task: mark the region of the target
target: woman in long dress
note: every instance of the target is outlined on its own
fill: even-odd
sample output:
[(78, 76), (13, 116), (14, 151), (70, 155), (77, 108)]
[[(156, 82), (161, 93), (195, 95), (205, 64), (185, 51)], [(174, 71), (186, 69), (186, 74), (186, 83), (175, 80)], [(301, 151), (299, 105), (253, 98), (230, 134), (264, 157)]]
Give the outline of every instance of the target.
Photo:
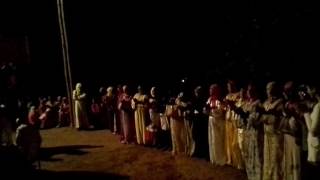
[(297, 101), (295, 90), (292, 82), (290, 81), (285, 84), (284, 89), (284, 97), (285, 101), (283, 115), (280, 126), (280, 130), (283, 134), (283, 179), (286, 180), (301, 180), (301, 163), (300, 159), (301, 149), (301, 130), (302, 126), (299, 123), (299, 118), (296, 113)]
[(161, 108), (160, 99), (156, 87), (152, 87), (150, 91), (149, 104), (149, 115), (151, 122), (149, 126), (148, 124), (147, 130), (150, 136), (150, 141), (151, 145), (156, 145), (159, 147), (160, 147), (161, 141), (161, 137), (162, 133), (160, 125), (160, 113), (163, 108)]
[(210, 162), (213, 164), (221, 165), (225, 165), (226, 163), (226, 151), (225, 146), (226, 148), (225, 139), (226, 128), (225, 121), (225, 112), (224, 108), (222, 104), (222, 99), (220, 87), (216, 84), (214, 84), (210, 86), (210, 91), (209, 89), (210, 96), (207, 102), (207, 107), (209, 111), (208, 131), (209, 151)]
[(90, 125), (89, 124), (87, 115), (85, 103), (86, 93), (82, 92), (82, 87), (81, 83), (77, 83), (76, 85), (76, 89), (73, 92), (74, 107), (75, 117), (75, 127), (78, 129), (85, 129), (89, 128)]
[(122, 128), (123, 138), (121, 141), (121, 143), (125, 144), (129, 143), (133, 141), (133, 137), (134, 127), (132, 124), (133, 124), (133, 112), (131, 107), (131, 103), (132, 97), (129, 95), (128, 90), (128, 86), (124, 85), (123, 88), (123, 93), (119, 97), (119, 101), (118, 108), (120, 111), (120, 115)]
[(245, 128), (244, 135), (243, 153), (243, 157), (247, 174), (248, 180), (262, 180), (262, 159), (263, 135), (262, 124), (259, 120), (259, 114), (256, 108), (261, 106), (261, 101), (258, 99), (255, 87), (249, 84), (247, 91), (247, 99), (244, 104), (242, 108), (246, 115), (246, 119), (247, 123)]
[(183, 98), (183, 93), (180, 93), (177, 98), (170, 103), (172, 105), (167, 106), (166, 110), (166, 114), (170, 119), (171, 136), (172, 142), (172, 155), (178, 155), (185, 154), (186, 148), (186, 137), (185, 133), (184, 116), (184, 112), (183, 112), (186, 105), (181, 99)]
[(227, 85), (228, 85), (228, 93), (225, 99), (225, 100), (227, 104), (227, 109), (225, 119), (226, 117), (226, 146), (227, 160), (227, 164), (239, 169), (243, 169), (243, 167), (244, 167), (241, 153), (238, 141), (238, 130), (236, 124), (237, 124), (238, 116), (235, 111), (235, 106), (237, 102), (240, 98), (240, 93), (236, 91), (235, 85), (234, 81), (229, 81)]
[(149, 112), (152, 128), (156, 129), (157, 131), (160, 127), (160, 100), (157, 93), (157, 89), (156, 87), (152, 87), (150, 91), (149, 104)]
[(146, 125), (147, 111), (147, 99), (148, 101), (147, 95), (143, 94), (142, 88), (139, 85), (138, 90), (138, 91), (134, 96), (132, 100), (132, 109), (134, 110), (135, 120), (135, 126), (137, 143), (140, 144), (144, 144), (146, 143), (145, 138)]
[[(304, 118), (308, 131), (307, 143), (308, 145), (308, 155), (307, 160), (309, 164), (308, 170), (309, 176), (317, 175), (319, 173), (320, 167), (320, 96), (319, 89), (318, 89), (314, 87), (308, 87), (308, 93), (311, 97), (315, 98), (315, 103), (314, 101), (312, 108), (311, 106), (311, 111), (305, 110), (307, 111), (302, 111)], [(314, 177), (311, 178), (315, 179)]]
[(113, 93), (113, 87), (108, 87), (107, 90), (107, 92), (103, 99), (104, 99), (106, 117), (108, 125), (110, 131), (114, 134), (116, 133), (116, 122), (115, 117), (116, 101), (115, 97)]
[(176, 100), (176, 103), (180, 109), (182, 113), (184, 122), (185, 134), (185, 151), (186, 155), (191, 156), (189, 157), (193, 156), (195, 149), (195, 142), (193, 132), (194, 124), (192, 116), (192, 111), (190, 99), (183, 93), (184, 95)]
[(263, 159), (263, 180), (278, 180), (282, 178), (281, 167), (283, 146), (281, 144), (282, 135), (279, 132), (280, 119), (282, 114), (283, 104), (282, 100), (279, 96), (279, 91), (277, 87), (275, 82), (269, 82), (266, 87), (267, 95), (267, 100), (263, 104), (263, 109), (264, 111), (261, 120), (264, 124), (264, 149), (263, 154), (264, 152)]
[(247, 97), (245, 91), (242, 87), (239, 93), (239, 98), (235, 104), (235, 118), (234, 116), (236, 126), (237, 128), (237, 137), (238, 147), (242, 156), (241, 161), (241, 169), (244, 168), (243, 154), (244, 152), (244, 139), (245, 129), (246, 123), (245, 118), (243, 111), (245, 103), (246, 105)]

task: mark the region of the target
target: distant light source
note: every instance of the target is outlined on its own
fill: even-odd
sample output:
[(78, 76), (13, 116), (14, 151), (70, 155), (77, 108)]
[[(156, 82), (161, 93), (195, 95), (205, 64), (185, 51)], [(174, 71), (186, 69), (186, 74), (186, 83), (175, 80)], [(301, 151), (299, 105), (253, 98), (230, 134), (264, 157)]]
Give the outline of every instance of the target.
[(187, 77), (186, 77), (182, 79), (181, 82), (181, 83), (185, 83), (187, 81)]

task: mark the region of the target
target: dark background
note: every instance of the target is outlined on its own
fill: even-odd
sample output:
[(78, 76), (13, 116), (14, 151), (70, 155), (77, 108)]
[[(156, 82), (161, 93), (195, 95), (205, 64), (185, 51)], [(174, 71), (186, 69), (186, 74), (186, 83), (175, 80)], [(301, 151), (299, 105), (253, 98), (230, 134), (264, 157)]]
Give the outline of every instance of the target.
[[(315, 63), (319, 58), (318, 49), (319, 19), (317, 18), (315, 5), (304, 1), (298, 3), (287, 1), (278, 2), (274, 1), (255, 3), (247, 1), (232, 2), (228, 0), (218, 4), (198, 4), (176, 3), (162, 4), (112, 3), (100, 1), (71, 1), (65, 0), (65, 15), (69, 39), (71, 65), (74, 83), (80, 81), (88, 88), (96, 88), (103, 84), (105, 85), (121, 83), (142, 84), (150, 85), (154, 83), (177, 83), (181, 78), (186, 77), (197, 83), (209, 83), (223, 80), (227, 78), (234, 78), (242, 80), (254, 79), (262, 82), (273, 79), (282, 81), (287, 79), (291, 79), (306, 82), (317, 77), (317, 67)], [(44, 1), (31, 1), (12, 1), (8, 3), (1, 2), (0, 21), (0, 34), (5, 37), (20, 37), (27, 35), (30, 41), (31, 63), (20, 67), (21, 71), (20, 79), (30, 92), (39, 93), (64, 93), (64, 78), (62, 62), (56, 1), (52, 0)]]

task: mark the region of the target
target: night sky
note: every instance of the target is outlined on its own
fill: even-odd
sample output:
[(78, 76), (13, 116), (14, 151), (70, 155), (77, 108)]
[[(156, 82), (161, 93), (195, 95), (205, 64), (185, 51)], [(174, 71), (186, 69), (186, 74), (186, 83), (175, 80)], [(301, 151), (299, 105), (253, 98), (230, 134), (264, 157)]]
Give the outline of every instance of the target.
[[(318, 48), (319, 21), (316, 17), (316, 5), (305, 2), (301, 3), (287, 2), (249, 3), (245, 1), (220, 3), (216, 4), (130, 4), (125, 3), (113, 4), (107, 4), (100, 1), (65, 1), (66, 20), (69, 39), (71, 64), (74, 81), (81, 81), (90, 86), (126, 81), (136, 83), (150, 83), (164, 79), (174, 82), (185, 76), (200, 82), (210, 83), (222, 78), (257, 79), (294, 79), (303, 81), (307, 78), (315, 74), (316, 67), (311, 64), (314, 60), (319, 60)], [(13, 2), (1, 5), (1, 30), (4, 35), (11, 36), (28, 35), (30, 39), (32, 66), (29, 72), (34, 79), (39, 75), (46, 76), (49, 82), (41, 82), (44, 90), (55, 88), (64, 84), (56, 4), (55, 0), (43, 1)], [(143, 60), (147, 60), (148, 64), (145, 69), (142, 64)], [(119, 69), (118, 73), (114, 75), (114, 68)]]

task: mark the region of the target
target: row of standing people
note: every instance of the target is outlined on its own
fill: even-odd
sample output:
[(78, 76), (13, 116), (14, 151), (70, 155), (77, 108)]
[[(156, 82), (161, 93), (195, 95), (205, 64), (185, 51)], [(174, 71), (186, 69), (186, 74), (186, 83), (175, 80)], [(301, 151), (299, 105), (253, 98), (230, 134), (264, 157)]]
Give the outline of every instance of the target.
[(168, 122), (163, 122), (164, 116), (164, 107), (161, 106), (160, 99), (158, 98), (157, 91), (155, 87), (152, 88), (149, 96), (144, 94), (141, 87), (138, 88), (138, 92), (133, 96), (131, 96), (128, 90), (128, 86), (125, 86), (117, 88), (117, 94), (114, 93), (114, 89), (112, 87), (108, 87), (105, 92), (101, 90), (102, 94), (100, 102), (93, 99), (90, 110), (92, 115), (93, 120), (92, 122), (97, 126), (109, 129), (113, 134), (119, 134), (121, 138), (121, 142), (126, 144), (129, 143), (134, 143), (146, 145), (158, 145), (163, 144), (164, 147), (163, 139), (168, 136), (168, 132), (169, 128)]
[(319, 94), (317, 89), (301, 90), (299, 95), (291, 82), (286, 84), (283, 93), (275, 82), (269, 82), (266, 88), (267, 99), (263, 102), (259, 99), (255, 86), (251, 84), (246, 89), (236, 90), (234, 81), (229, 81), (228, 86), (228, 93), (224, 98), (221, 92), (221, 87), (217, 84), (210, 86), (210, 97), (206, 102), (201, 91), (201, 87), (197, 87), (192, 98), (186, 96), (184, 92), (166, 102), (160, 100), (156, 92), (156, 88), (152, 88), (149, 96), (143, 93), (141, 86), (133, 97), (129, 95), (127, 85), (119, 90), (117, 95), (112, 95), (112, 87), (102, 98), (102, 102), (106, 102), (105, 96), (109, 96), (112, 102), (111, 118), (113, 122), (113, 131), (118, 132), (122, 135), (121, 143), (135, 142), (141, 144), (157, 143), (157, 131), (170, 129), (173, 154), (185, 154), (192, 157), (197, 151), (206, 153), (205, 147), (209, 152), (210, 161), (214, 164), (221, 165), (230, 165), (239, 169), (245, 169), (249, 179), (301, 179), (301, 168), (305, 175), (307, 161), (318, 169), (319, 157), (319, 138), (318, 134), (319, 128)]
[[(249, 85), (246, 90), (242, 89), (239, 93), (235, 89), (234, 82), (228, 82), (228, 89), (229, 92), (225, 98), (222, 97), (220, 88), (217, 84), (210, 86), (210, 97), (207, 102), (206, 112), (209, 113), (209, 141), (210, 159), (212, 163), (220, 165), (231, 165), (239, 169), (245, 169), (247, 173), (248, 179), (262, 179), (267, 180), (272, 179), (276, 180), (285, 179), (296, 180), (300, 179), (303, 173), (305, 179), (307, 172), (309, 173), (311, 169), (319, 168), (319, 162), (320, 158), (319, 149), (319, 92), (314, 88), (309, 88), (309, 91), (303, 90), (298, 94), (292, 82), (286, 83), (282, 92), (276, 82), (271, 82), (267, 84), (266, 89), (267, 99), (263, 102), (259, 99), (255, 86)], [(306, 95), (308, 91), (309, 93), (308, 99)], [(308, 153), (307, 157), (303, 156)]]

